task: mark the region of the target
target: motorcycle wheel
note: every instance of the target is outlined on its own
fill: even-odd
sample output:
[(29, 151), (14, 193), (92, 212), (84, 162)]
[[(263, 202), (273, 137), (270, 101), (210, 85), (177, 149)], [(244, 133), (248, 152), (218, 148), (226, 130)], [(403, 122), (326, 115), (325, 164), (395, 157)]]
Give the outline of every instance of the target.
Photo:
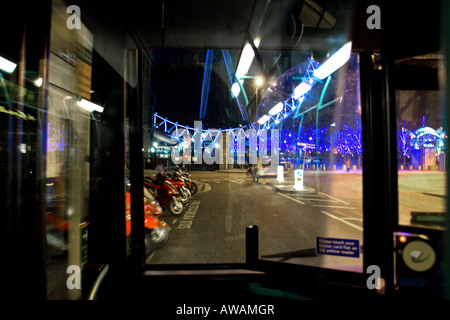
[(195, 182), (191, 182), (190, 188), (191, 190), (191, 194), (194, 195), (198, 190), (197, 184)]
[(190, 196), (186, 191), (185, 189), (181, 188), (179, 190), (180, 193), (179, 197), (182, 204), (187, 204), (190, 200)]
[(168, 207), (170, 212), (175, 216), (180, 216), (184, 208), (183, 204), (180, 202), (174, 199), (171, 199), (169, 202)]
[(190, 190), (187, 186), (184, 186), (183, 188), (187, 194), (189, 199), (190, 201), (193, 195)]
[(167, 243), (169, 236), (169, 232), (167, 228), (163, 227), (161, 228), (147, 229), (145, 233), (145, 252), (147, 257), (156, 250), (161, 248)]

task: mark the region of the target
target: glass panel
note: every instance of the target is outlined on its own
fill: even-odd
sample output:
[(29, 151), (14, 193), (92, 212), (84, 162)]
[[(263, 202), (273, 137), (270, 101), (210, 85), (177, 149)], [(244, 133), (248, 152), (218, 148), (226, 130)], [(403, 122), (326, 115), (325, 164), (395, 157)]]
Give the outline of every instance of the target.
[[(147, 79), (144, 85), (144, 118), (148, 127), (144, 135), (151, 138), (144, 141), (146, 188), (153, 193), (162, 206), (163, 214), (159, 217), (170, 226), (169, 242), (148, 256), (147, 263), (245, 263), (245, 227), (256, 224), (260, 232), (260, 256), (264, 259), (362, 272), (362, 146), (359, 85), (359, 55), (350, 53), (350, 44), (342, 48), (348, 53), (341, 65), (320, 78), (313, 75), (331, 55), (315, 60), (311, 52), (258, 51), (258, 58), (263, 64), (254, 63), (239, 76), (239, 68), (246, 51), (226, 50), (146, 50), (143, 69)], [(154, 181), (161, 167), (175, 180), (182, 180), (177, 174), (178, 169), (195, 182), (198, 190), (184, 205), (181, 213), (171, 212), (170, 191)], [(261, 66), (271, 65), (272, 74), (263, 78)], [(181, 193), (175, 196), (181, 200)]]
[(440, 85), (443, 69), (442, 55), (437, 52), (400, 60), (396, 62), (397, 74), (396, 93), (397, 115), (398, 176), (399, 202), (399, 224), (411, 226), (441, 229), (445, 226), (444, 215), (446, 208), (446, 199), (447, 195), (445, 159), (447, 151), (447, 132), (445, 120), (444, 104), (442, 103), (443, 95)]
[(87, 220), (89, 200), (89, 167), (91, 111), (82, 107), (81, 99), (90, 99), (92, 36), (86, 28), (73, 34), (66, 26), (65, 5), (53, 3), (49, 65), (48, 104), (46, 121), (47, 133), (46, 168), (46, 190), (47, 194), (46, 219), (48, 299), (81, 299), (81, 271), (87, 260)]

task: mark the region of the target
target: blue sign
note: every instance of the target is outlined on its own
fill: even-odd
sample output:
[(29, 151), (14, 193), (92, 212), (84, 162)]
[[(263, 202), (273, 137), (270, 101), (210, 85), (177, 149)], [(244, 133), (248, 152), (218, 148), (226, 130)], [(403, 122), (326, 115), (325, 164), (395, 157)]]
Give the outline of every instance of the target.
[(359, 240), (333, 238), (317, 237), (316, 244), (316, 248), (317, 254), (329, 255), (344, 256), (348, 257), (359, 258), (360, 247), (359, 244)]

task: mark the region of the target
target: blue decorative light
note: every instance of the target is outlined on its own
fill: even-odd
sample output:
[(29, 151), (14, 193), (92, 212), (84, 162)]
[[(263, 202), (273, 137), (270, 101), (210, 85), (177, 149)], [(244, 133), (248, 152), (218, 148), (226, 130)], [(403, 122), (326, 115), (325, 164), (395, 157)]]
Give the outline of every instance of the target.
[(54, 152), (58, 150), (60, 151), (64, 151), (65, 146), (67, 145), (67, 134), (65, 131), (65, 127), (63, 124), (61, 128), (57, 129), (52, 127), (52, 122), (51, 120), (48, 124), (47, 141), (47, 152)]

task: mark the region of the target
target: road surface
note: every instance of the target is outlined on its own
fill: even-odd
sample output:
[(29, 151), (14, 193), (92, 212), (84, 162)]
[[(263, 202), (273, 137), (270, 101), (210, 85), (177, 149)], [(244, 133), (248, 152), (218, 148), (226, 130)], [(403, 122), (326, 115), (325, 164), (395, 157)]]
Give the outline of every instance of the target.
[(261, 258), (284, 262), (333, 268), (341, 268), (362, 272), (362, 256), (352, 257), (316, 254), (317, 238), (357, 239), (362, 246), (362, 183), (360, 174), (331, 174), (321, 173), (305, 175), (305, 185), (315, 189), (314, 193), (294, 193), (282, 192), (274, 186), (274, 177), (260, 179), (260, 183), (253, 183), (251, 176), (243, 173), (203, 172), (193, 172), (192, 175), (195, 180), (199, 182), (200, 190), (187, 206), (182, 216), (176, 218), (165, 212), (161, 218), (171, 226), (169, 241), (165, 247), (157, 251), (148, 258), (147, 262), (152, 264), (203, 263), (245, 263), (245, 230), (248, 225), (257, 225), (259, 230), (259, 246)]

